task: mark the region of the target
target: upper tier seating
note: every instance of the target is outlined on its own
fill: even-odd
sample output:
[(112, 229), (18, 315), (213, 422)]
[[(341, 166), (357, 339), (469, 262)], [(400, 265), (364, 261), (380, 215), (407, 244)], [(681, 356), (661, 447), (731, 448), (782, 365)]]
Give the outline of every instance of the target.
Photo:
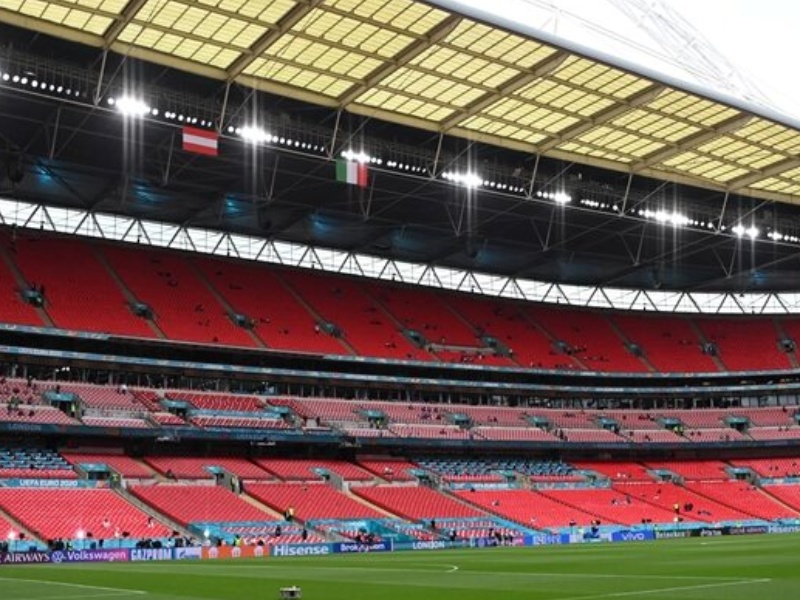
[(159, 327), (169, 339), (207, 344), (211, 343), (233, 346), (252, 347), (256, 345), (252, 338), (241, 328), (235, 325), (221, 304), (191, 268), (184, 258), (176, 253), (139, 248), (134, 249), (120, 246), (103, 246), (102, 253), (139, 302), (148, 303), (155, 315), (155, 320)]
[(447, 306), (445, 295), (428, 289), (404, 287), (394, 285), (369, 283), (366, 287), (370, 295), (381, 303), (393, 315), (403, 328), (416, 331), (432, 344), (475, 348), (483, 346), (472, 326)]
[(206, 278), (236, 311), (253, 320), (255, 334), (269, 347), (274, 349), (331, 354), (348, 354), (344, 346), (335, 338), (317, 333), (315, 327), (317, 323), (313, 315), (306, 309), (283, 283), (278, 272), (260, 265), (202, 257), (193, 259)]
[[(41, 327), (45, 325), (34, 307), (23, 301), (19, 284), (16, 282), (13, 274), (0, 251), (0, 322)], [(11, 242), (2, 231), (0, 235), (0, 242), (4, 247), (9, 248), (9, 253), (12, 258), (16, 251), (11, 251)], [(16, 243), (12, 246), (16, 248)]]
[(109, 539), (127, 532), (134, 538), (154, 538), (169, 536), (172, 530), (157, 521), (151, 522), (147, 514), (130, 504), (110, 489), (40, 489), (6, 488), (0, 490), (0, 507), (42, 540), (60, 537), (74, 539), (80, 536), (79, 531), (98, 539)]
[(273, 521), (272, 516), (240, 498), (225, 488), (217, 486), (172, 484), (174, 485), (140, 486), (132, 487), (131, 492), (163, 514), (184, 525), (191, 523), (204, 522)]
[(82, 240), (58, 237), (26, 237), (20, 236), (17, 241), (14, 259), (28, 282), (39, 287), (44, 286), (46, 310), (57, 327), (68, 329), (153, 338), (155, 334), (146, 321), (133, 313), (122, 291), (95, 254), (93, 246)]
[(219, 467), (232, 473), (244, 479), (259, 479), (266, 480), (274, 478), (270, 474), (245, 458), (229, 457), (208, 457), (204, 458), (183, 456), (175, 457), (159, 456), (161, 457), (148, 457), (144, 460), (157, 471), (162, 474), (170, 472), (178, 479), (213, 479), (214, 475), (209, 471), (207, 467)]
[(401, 487), (379, 486), (377, 487), (357, 487), (352, 490), (355, 494), (390, 512), (411, 520), (452, 517), (459, 518), (485, 516), (485, 514), (474, 508), (446, 496), (430, 488), (424, 487)]
[(702, 372), (711, 373), (719, 370), (711, 357), (701, 352), (702, 342), (693, 329), (689, 319), (660, 314), (656, 315), (633, 315), (615, 314), (612, 319), (629, 340), (642, 348), (648, 361), (659, 371), (664, 373), (685, 372)]
[(91, 453), (63, 451), (62, 455), (71, 465), (90, 464), (104, 464), (126, 478), (149, 479), (155, 476), (154, 471), (141, 462), (124, 454), (102, 453)]
[(594, 312), (585, 312), (541, 306), (529, 306), (526, 310), (540, 326), (544, 326), (558, 341), (565, 343), (587, 368), (597, 371), (646, 372), (647, 368), (645, 363), (631, 353), (625, 346), (623, 339), (619, 337), (603, 314)]
[(310, 271), (281, 271), (280, 277), (302, 296), (326, 322), (336, 325), (342, 332), (347, 341), (359, 355), (376, 357), (430, 361), (433, 357), (428, 353), (416, 347), (401, 333), (399, 325), (371, 298), (367, 295), (358, 283), (349, 279)]
[(727, 368), (732, 371), (777, 370), (791, 369), (791, 364), (785, 352), (780, 349), (778, 343), (780, 337), (770, 318), (758, 319), (706, 319), (697, 319), (698, 327), (702, 330), (708, 341), (716, 343), (720, 358)]
[(320, 483), (308, 484), (293, 483), (289, 484), (249, 484), (246, 489), (247, 493), (277, 511), (282, 513), (289, 508), (294, 508), (296, 518), (302, 521), (317, 519), (361, 519), (384, 518), (385, 515), (345, 494), (327, 485)]
[(483, 331), (485, 335), (492, 336), (511, 350), (517, 363), (524, 367), (548, 369), (578, 369), (577, 364), (568, 356), (556, 350), (551, 340), (521, 312), (520, 305), (509, 302), (502, 302), (477, 297), (449, 294), (443, 299), (476, 326), (478, 332)]
[(368, 481), (374, 479), (372, 474), (356, 465), (343, 461), (319, 459), (255, 459), (257, 464), (280, 478), (286, 480), (306, 481), (319, 480), (321, 475), (314, 473), (314, 469), (321, 469), (332, 472), (349, 481)]
[[(18, 231), (14, 250), (7, 229), (0, 234), (6, 249), (0, 257), (0, 322), (45, 326), (44, 314), (22, 302), (13, 266), (31, 283), (46, 287), (46, 311), (58, 327), (152, 338), (158, 337), (153, 324), (133, 314), (128, 305), (133, 299), (151, 306), (155, 323), (169, 340), (253, 348), (264, 345), (271, 349), (321, 354), (374, 356), (399, 359), (463, 361), (474, 364), (531, 368), (645, 372), (652, 366), (661, 373), (790, 369), (792, 363), (779, 344), (781, 336), (800, 340), (800, 319), (780, 318), (777, 327), (769, 316), (713, 317), (595, 311), (446, 292), (309, 271), (293, 270), (254, 262), (190, 255), (146, 247), (90, 241), (41, 232)], [(488, 350), (481, 336), (492, 336), (513, 350), (513, 359), (489, 354), (477, 359), (476, 350)], [(401, 333), (404, 328), (416, 329), (438, 348), (428, 351), (415, 348)], [(326, 319), (344, 330), (342, 341), (319, 330)], [(706, 339), (718, 344), (719, 361), (702, 353), (699, 349)], [(236, 325), (229, 311), (252, 319), (252, 332)], [(641, 359), (631, 353), (625, 342), (636, 343), (644, 353)]]

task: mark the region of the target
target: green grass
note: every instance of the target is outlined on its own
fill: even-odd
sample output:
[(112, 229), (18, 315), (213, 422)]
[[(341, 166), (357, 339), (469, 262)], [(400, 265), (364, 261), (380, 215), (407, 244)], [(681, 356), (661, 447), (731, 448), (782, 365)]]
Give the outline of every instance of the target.
[(574, 546), (419, 552), (216, 562), (142, 563), (0, 566), (0, 600), (113, 600), (219, 599), (224, 600), (276, 600), (280, 586), (302, 586), (304, 600), (485, 600), (501, 598), (512, 600), (578, 600), (626, 598), (700, 600), (792, 600), (800, 598), (800, 535), (776, 535)]

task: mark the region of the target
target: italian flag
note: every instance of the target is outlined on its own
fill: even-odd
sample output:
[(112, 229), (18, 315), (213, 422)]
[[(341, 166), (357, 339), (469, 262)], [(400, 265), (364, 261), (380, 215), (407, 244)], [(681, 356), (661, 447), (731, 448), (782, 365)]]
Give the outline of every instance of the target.
[(358, 186), (363, 188), (367, 187), (368, 177), (367, 165), (358, 162), (343, 160), (336, 160), (336, 179), (340, 182)]

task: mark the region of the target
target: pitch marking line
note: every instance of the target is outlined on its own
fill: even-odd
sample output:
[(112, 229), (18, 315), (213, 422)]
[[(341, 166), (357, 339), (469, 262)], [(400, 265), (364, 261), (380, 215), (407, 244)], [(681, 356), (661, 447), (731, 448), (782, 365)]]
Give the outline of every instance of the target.
[(767, 583), (773, 580), (769, 578), (764, 578), (760, 579), (752, 579), (727, 582), (703, 584), (690, 586), (681, 586), (665, 588), (657, 588), (642, 590), (623, 592), (616, 592), (585, 596), (575, 596), (557, 599), (560, 600), (593, 600), (609, 598), (631, 597), (645, 595), (655, 595), (670, 592), (679, 592), (695, 590), (756, 584), (759, 583)]
[[(18, 582), (45, 585), (49, 585), (91, 590), (104, 590), (109, 593), (85, 595), (87, 594), (64, 596), (59, 596), (43, 598), (38, 600), (62, 600), (74, 598), (87, 598), (120, 596), (133, 595), (145, 595), (149, 592), (141, 590), (133, 590), (73, 583), (44, 580), (27, 579), (10, 577), (0, 577), (1, 581)], [(25, 599), (16, 599), (19, 600), (27, 600)]]

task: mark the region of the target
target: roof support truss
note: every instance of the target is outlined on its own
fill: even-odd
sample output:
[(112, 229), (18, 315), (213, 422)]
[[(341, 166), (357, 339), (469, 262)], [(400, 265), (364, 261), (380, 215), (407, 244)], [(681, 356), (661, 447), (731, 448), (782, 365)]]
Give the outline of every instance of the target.
[(752, 121), (752, 115), (740, 114), (726, 120), (710, 129), (692, 134), (663, 149), (658, 150), (647, 156), (642, 160), (632, 165), (631, 169), (635, 172), (663, 162), (673, 157), (701, 146), (717, 138), (742, 128)]
[(760, 171), (755, 172), (730, 181), (728, 185), (728, 190), (734, 192), (744, 189), (757, 182), (777, 176), (789, 170), (800, 166), (800, 156), (794, 156), (768, 166)]
[(523, 87), (555, 71), (570, 56), (567, 52), (559, 50), (545, 58), (530, 69), (524, 71), (513, 77), (496, 90), (479, 98), (441, 123), (440, 130), (445, 132), (451, 129)]
[(119, 19), (113, 22), (106, 31), (103, 36), (103, 47), (108, 50), (123, 31), (133, 20), (147, 2), (147, 0), (130, 0), (123, 10)]
[(364, 93), (401, 68), (407, 65), (414, 59), (446, 38), (458, 25), (462, 20), (460, 16), (452, 15), (435, 26), (423, 37), (413, 42), (400, 52), (395, 58), (379, 67), (361, 83), (352, 87), (339, 98), (340, 107), (346, 107)]
[(539, 152), (546, 152), (560, 145), (565, 142), (576, 138), (594, 128), (612, 121), (628, 112), (651, 102), (657, 98), (666, 88), (659, 84), (653, 84), (633, 94), (627, 99), (600, 111), (587, 120), (579, 122), (567, 128), (555, 136), (541, 143), (539, 147)]
[(279, 21), (276, 28), (269, 30), (253, 43), (251, 47), (231, 64), (227, 70), (227, 77), (229, 81), (234, 80), (246, 70), (248, 66), (263, 54), (269, 48), (279, 40), (282, 36), (296, 25), (305, 17), (324, 2), (324, 0), (307, 0), (296, 5), (285, 14)]

